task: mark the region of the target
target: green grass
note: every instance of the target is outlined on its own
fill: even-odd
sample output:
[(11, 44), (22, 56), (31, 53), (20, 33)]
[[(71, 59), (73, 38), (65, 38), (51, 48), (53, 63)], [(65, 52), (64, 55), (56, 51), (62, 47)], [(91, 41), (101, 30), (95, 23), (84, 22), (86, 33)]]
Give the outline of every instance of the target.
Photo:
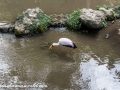
[(21, 23), (23, 22), (23, 19), (25, 15), (24, 14), (20, 14), (17, 16), (17, 20)]
[(100, 29), (106, 27), (107, 26), (107, 22), (104, 20), (101, 24)]
[(79, 9), (77, 10), (76, 10), (72, 13), (67, 16), (66, 25), (67, 27), (71, 29), (78, 30), (81, 28), (81, 22), (79, 16), (80, 18), (81, 10)]
[(33, 21), (32, 20), (32, 24), (28, 25), (26, 25), (25, 29), (30, 31), (31, 36), (32, 35), (40, 33), (40, 30), (38, 29), (37, 22)]
[(53, 21), (52, 18), (47, 15), (43, 13), (41, 13), (37, 15), (37, 17), (39, 21), (40, 25), (39, 24), (39, 28), (41, 31), (45, 31), (49, 29), (48, 28), (52, 22)]

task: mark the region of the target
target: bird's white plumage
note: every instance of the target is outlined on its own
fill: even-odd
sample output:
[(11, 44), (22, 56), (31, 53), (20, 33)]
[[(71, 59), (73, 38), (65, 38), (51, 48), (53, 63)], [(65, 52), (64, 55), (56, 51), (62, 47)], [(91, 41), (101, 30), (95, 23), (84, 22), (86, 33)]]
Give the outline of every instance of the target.
[(74, 48), (74, 49), (78, 47), (69, 39), (67, 38), (60, 38), (58, 42), (59, 43), (54, 43), (48, 48), (51, 49), (52, 49), (53, 45), (54, 46), (62, 45), (62, 46)]
[(59, 44), (64, 45), (68, 45), (74, 47), (73, 43), (70, 39), (66, 38), (60, 38), (59, 40)]

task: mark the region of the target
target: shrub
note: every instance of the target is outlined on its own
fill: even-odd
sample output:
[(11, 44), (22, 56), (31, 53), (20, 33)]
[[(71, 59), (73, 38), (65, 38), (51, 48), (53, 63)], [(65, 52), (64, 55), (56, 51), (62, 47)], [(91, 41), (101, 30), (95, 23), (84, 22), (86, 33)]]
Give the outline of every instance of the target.
[(76, 10), (72, 13), (67, 16), (66, 25), (68, 28), (72, 29), (77, 30), (81, 28), (81, 22), (79, 17), (81, 13), (81, 10), (79, 9), (77, 10)]
[(106, 20), (111, 21), (111, 20), (115, 20), (116, 19), (115, 12), (112, 11), (111, 13), (113, 14), (111, 16), (107, 16)]
[(25, 29), (30, 31), (31, 36), (32, 35), (40, 33), (40, 30), (38, 29), (37, 22), (36, 21), (32, 21), (32, 24), (28, 25), (26, 25)]
[(28, 14), (19, 14), (17, 17), (18, 22), (21, 23), (22, 23), (25, 16), (28, 16)]
[(120, 5), (116, 6), (115, 7), (114, 9), (115, 13), (120, 14)]
[(42, 31), (44, 31), (48, 30), (48, 28), (52, 22), (53, 21), (51, 17), (46, 15), (47, 14), (41, 13), (37, 15), (38, 21), (39, 19), (39, 24), (41, 24), (37, 27)]
[(100, 29), (106, 27), (107, 26), (107, 22), (105, 20), (101, 23), (100, 28)]

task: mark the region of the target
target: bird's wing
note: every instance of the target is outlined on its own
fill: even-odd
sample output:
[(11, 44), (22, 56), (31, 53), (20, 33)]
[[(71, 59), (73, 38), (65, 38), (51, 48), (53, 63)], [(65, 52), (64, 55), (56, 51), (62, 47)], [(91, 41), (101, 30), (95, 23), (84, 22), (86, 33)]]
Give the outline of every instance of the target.
[(74, 47), (73, 43), (70, 39), (66, 38), (60, 38), (59, 40), (59, 44), (66, 46), (70, 46)]

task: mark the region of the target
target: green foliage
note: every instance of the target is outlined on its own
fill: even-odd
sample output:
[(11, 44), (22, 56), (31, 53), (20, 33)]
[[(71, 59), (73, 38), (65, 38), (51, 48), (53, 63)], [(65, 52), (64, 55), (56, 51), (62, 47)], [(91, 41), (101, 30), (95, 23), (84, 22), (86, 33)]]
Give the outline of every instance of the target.
[(23, 22), (23, 19), (25, 15), (24, 14), (20, 14), (17, 16), (17, 20), (21, 23)]
[(98, 6), (97, 4), (97, 10), (99, 10), (99, 8), (104, 8), (108, 10), (109, 8), (110, 10), (110, 6), (106, 5), (100, 5)]
[[(48, 28), (52, 22), (52, 19), (50, 17), (43, 13), (39, 13), (37, 16), (38, 21), (37, 21), (33, 19), (31, 24), (25, 24), (25, 30), (29, 30), (31, 35), (32, 35), (44, 32), (44, 31), (48, 30)], [(17, 15), (19, 16), (17, 18), (19, 23), (23, 24), (23, 20), (26, 15), (28, 18), (28, 13), (24, 14)], [(16, 33), (16, 32), (15, 31), (15, 33)]]
[(79, 18), (80, 14), (81, 14), (81, 10), (79, 9), (77, 10), (76, 10), (72, 13), (67, 16), (66, 25), (68, 28), (72, 29), (77, 30), (81, 28), (81, 22)]
[(120, 14), (120, 5), (116, 6), (115, 5), (114, 11), (118, 14)]
[(38, 27), (40, 30), (44, 32), (44, 31), (48, 30), (48, 28), (52, 22), (53, 21), (52, 18), (51, 18), (45, 14), (43, 13), (41, 13), (37, 15), (37, 17), (39, 21), (40, 25)]
[(30, 31), (31, 36), (32, 35), (37, 34), (41, 32), (38, 28), (37, 23), (36, 21), (32, 21), (32, 24), (28, 25), (26, 25), (25, 29)]
[(109, 21), (117, 19), (116, 18), (115, 13), (114, 12), (110, 12), (113, 14), (111, 16), (107, 16), (106, 19), (107, 20)]
[(100, 29), (106, 27), (107, 26), (107, 22), (104, 20), (101, 24)]

